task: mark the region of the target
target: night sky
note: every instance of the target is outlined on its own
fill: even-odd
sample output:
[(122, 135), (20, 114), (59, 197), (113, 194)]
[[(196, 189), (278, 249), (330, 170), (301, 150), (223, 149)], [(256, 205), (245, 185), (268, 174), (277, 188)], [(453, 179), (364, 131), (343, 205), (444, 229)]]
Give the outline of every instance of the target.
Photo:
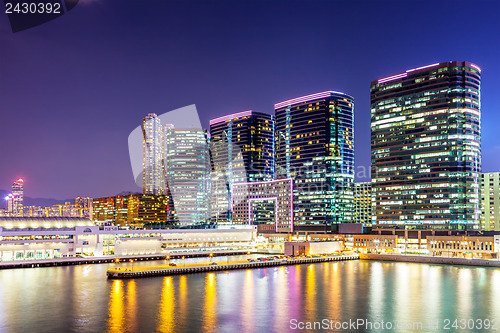
[(128, 153), (127, 137), (147, 113), (161, 113), (195, 103), (205, 128), (211, 118), (250, 109), (272, 113), (274, 104), (290, 98), (327, 90), (341, 91), (355, 97), (355, 134), (356, 166), (370, 166), (370, 81), (432, 63), (456, 60), (473, 62), (482, 68), (482, 110), (483, 172), (500, 171), (500, 1), (252, 1), (81, 0), (77, 7), (61, 17), (38, 27), (12, 34), (6, 15), (0, 13), (0, 100), (1, 110), (0, 133), (0, 189), (9, 190), (14, 179), (25, 178), (25, 196), (63, 199), (83, 195), (95, 197), (113, 195), (126, 190), (139, 191), (133, 180)]

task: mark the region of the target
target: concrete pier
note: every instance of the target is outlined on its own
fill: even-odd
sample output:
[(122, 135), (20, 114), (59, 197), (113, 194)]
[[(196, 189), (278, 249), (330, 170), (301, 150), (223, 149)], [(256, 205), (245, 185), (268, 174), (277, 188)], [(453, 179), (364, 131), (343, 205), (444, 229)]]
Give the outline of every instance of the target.
[(279, 259), (263, 261), (230, 263), (213, 265), (196, 265), (189, 267), (183, 267), (161, 268), (136, 270), (128, 269), (110, 269), (106, 272), (109, 279), (118, 279), (133, 278), (187, 274), (208, 272), (234, 270), (259, 268), (302, 264), (328, 262), (334, 261), (355, 260), (360, 258), (357, 254), (355, 255), (345, 255), (309, 258), (285, 259)]
[(377, 260), (386, 261), (407, 262), (422, 263), (433, 264), (458, 265), (474, 266), (491, 267), (500, 267), (500, 260), (482, 259), (452, 258), (447, 257), (420, 255), (385, 254), (380, 254), (370, 253), (368, 254), (360, 254), (360, 259), (367, 260)]

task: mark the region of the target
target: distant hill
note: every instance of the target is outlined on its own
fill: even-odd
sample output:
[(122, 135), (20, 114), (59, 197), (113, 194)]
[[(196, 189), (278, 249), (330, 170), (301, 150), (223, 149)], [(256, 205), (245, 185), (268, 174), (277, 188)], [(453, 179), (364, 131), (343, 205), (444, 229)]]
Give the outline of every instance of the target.
[(127, 195), (134, 194), (138, 194), (138, 192), (134, 191), (125, 191), (121, 192), (115, 195)]
[[(74, 198), (66, 199), (62, 200), (51, 198), (33, 198), (25, 196), (23, 204), (25, 206), (39, 206), (46, 207), (54, 205), (64, 204), (66, 202), (74, 203)], [(5, 210), (7, 207), (7, 203), (5, 198), (12, 192), (0, 189), (0, 209), (4, 208)], [(136, 193), (138, 192), (132, 191), (124, 191), (117, 194), (118, 195), (127, 195)]]
[[(61, 204), (63, 204), (66, 202), (74, 203), (74, 199), (69, 199), (61, 200), (50, 198), (34, 198), (24, 196), (23, 205), (26, 206), (45, 206), (43, 207)], [(7, 203), (5, 199), (11, 192), (12, 191), (8, 191), (0, 189), (0, 209), (4, 208), (5, 210), (7, 207)]]
[(74, 197), (73, 199), (69, 199), (61, 200), (50, 198), (36, 198), (26, 197), (25, 195), (23, 205), (26, 206), (39, 206), (46, 207), (54, 205), (65, 204), (65, 202), (70, 202), (72, 205), (74, 202)]

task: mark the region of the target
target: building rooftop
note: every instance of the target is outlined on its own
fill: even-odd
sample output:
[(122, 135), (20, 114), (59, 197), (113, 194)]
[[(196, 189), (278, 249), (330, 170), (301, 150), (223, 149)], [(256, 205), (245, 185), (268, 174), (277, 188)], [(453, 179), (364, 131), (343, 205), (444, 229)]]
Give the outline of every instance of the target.
[(0, 227), (7, 229), (11, 229), (15, 228), (17, 229), (34, 228), (36, 229), (41, 228), (45, 229), (58, 228), (73, 228), (77, 226), (93, 226), (94, 224), (91, 220), (87, 218), (75, 217), (0, 217)]

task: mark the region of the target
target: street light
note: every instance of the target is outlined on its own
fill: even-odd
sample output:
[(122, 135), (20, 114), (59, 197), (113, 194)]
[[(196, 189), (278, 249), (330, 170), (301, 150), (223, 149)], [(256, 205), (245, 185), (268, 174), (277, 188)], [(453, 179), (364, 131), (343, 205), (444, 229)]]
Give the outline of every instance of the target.
[(119, 258), (116, 258), (115, 261), (115, 266), (116, 270), (118, 267), (117, 266), (119, 262)]
[(184, 268), (186, 264), (184, 260), (185, 258), (186, 257), (182, 256), (183, 264), (184, 262)]
[(130, 259), (130, 263), (132, 264), (132, 271), (133, 269), (133, 264), (134, 260), (132, 259)]
[(209, 254), (210, 260), (211, 263), (212, 261), (213, 254), (211, 253)]

